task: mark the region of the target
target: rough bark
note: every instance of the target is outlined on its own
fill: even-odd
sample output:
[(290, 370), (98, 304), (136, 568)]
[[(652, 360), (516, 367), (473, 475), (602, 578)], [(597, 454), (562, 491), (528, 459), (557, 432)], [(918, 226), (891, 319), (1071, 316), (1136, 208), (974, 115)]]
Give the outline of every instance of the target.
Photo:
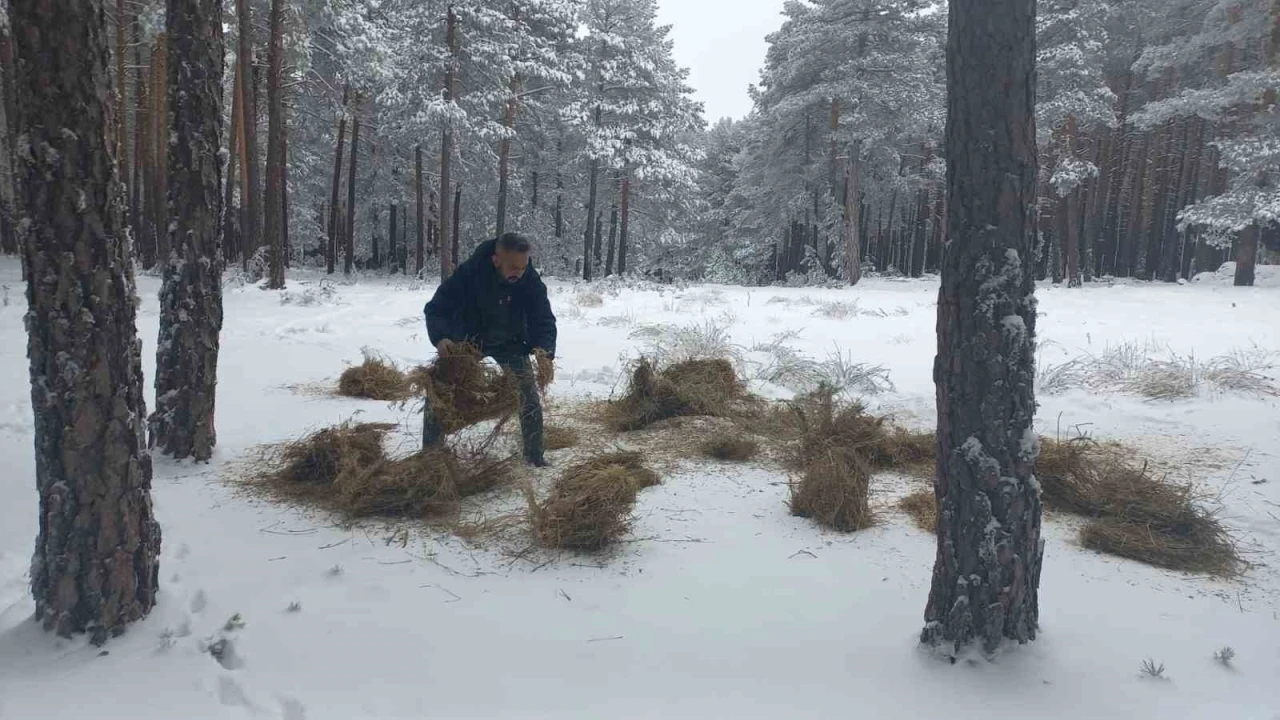
[(415, 184), (416, 206), (416, 236), (417, 240), (416, 251), (415, 274), (420, 276), (424, 268), (426, 240), (425, 235), (426, 224), (424, 214), (422, 149), (420, 145), (415, 147)]
[(338, 221), (340, 198), (341, 176), (343, 164), (343, 149), (345, 137), (347, 106), (348, 102), (349, 86), (344, 86), (342, 102), (339, 119), (331, 190), (330, 213), (327, 230), (326, 253), (326, 269), (328, 274), (333, 274), (335, 270), (337, 250)]
[(149, 96), (151, 87), (150, 70), (142, 61), (142, 44), (140, 36), (135, 38), (136, 90), (137, 111), (135, 117), (135, 148), (138, 158), (135, 176), (135, 192), (141, 196), (137, 205), (138, 215), (133, 224), (138, 253), (143, 269), (150, 270), (156, 265), (157, 245), (155, 220), (156, 214), (154, 206), (156, 202), (153, 183), (155, 158), (153, 104)]
[(285, 126), (282, 80), (283, 72), (283, 24), (284, 0), (271, 0), (269, 20), (270, 36), (268, 51), (268, 139), (266, 173), (264, 233), (263, 242), (268, 252), (268, 289), (281, 289), (285, 288), (284, 255), (284, 138)]
[(237, 0), (238, 30), (238, 55), (242, 64), (242, 91), (241, 104), (244, 154), (242, 166), (245, 174), (241, 195), (244, 219), (240, 232), (242, 253), (246, 264), (262, 245), (262, 224), (257, 127), (257, 108), (253, 66), (253, 26), (249, 0)]
[(629, 230), (630, 184), (630, 177), (629, 172), (624, 174), (621, 187), (620, 212), (620, 223), (618, 247), (617, 271), (618, 275), (626, 275)]
[[(441, 237), (440, 274), (442, 282), (452, 274), (456, 259), (449, 244), (452, 209), (452, 179), (451, 166), (454, 149), (454, 135), (452, 125), (446, 121), (442, 134), (440, 166), (441, 170), (440, 183), (441, 208), (439, 230)], [(449, 54), (444, 83), (444, 103), (452, 103), (455, 99), (455, 79), (458, 49), (457, 24), (457, 16), (451, 3), (447, 10), (446, 48)]]
[(938, 312), (938, 353), (935, 366), (938, 411), (935, 491), (938, 507), (937, 552), (922, 641), (949, 655), (975, 642), (991, 654), (1008, 638), (1023, 643), (1035, 638), (1038, 625), (1038, 590), (1043, 549), (1039, 490), (1034, 474), (1037, 451), (1034, 430), (1034, 337), (1036, 317), (1033, 270), (1037, 164), (1035, 124), (1035, 0), (950, 0), (947, 64), (948, 112), (946, 138), (950, 241), (944, 253)]
[(168, 73), (168, 42), (166, 33), (159, 33), (153, 42), (152, 70), (153, 84), (152, 89), (154, 133), (153, 195), (155, 199), (153, 206), (157, 261), (162, 267), (169, 262), (171, 249), (168, 228), (168, 193), (167, 188), (170, 122), (169, 116), (167, 83)]
[(1255, 222), (1247, 227), (1241, 234), (1238, 242), (1234, 280), (1234, 286), (1253, 286), (1255, 281), (1256, 266), (1259, 244), (1259, 225)]
[(347, 198), (346, 209), (346, 222), (343, 234), (344, 262), (344, 274), (349, 276), (353, 272), (354, 260), (354, 224), (356, 212), (356, 187), (358, 164), (360, 117), (360, 94), (357, 90), (353, 98), (352, 113), (352, 129), (350, 155), (348, 166)]
[(216, 441), (214, 416), (219, 337), (223, 319), (221, 282), (219, 146), (222, 122), (222, 65), (223, 61), (222, 0), (167, 0), (166, 20), (170, 58), (168, 85), (175, 143), (169, 157), (169, 199), (173, 220), (170, 230), (171, 252), (166, 262), (160, 300), (160, 327), (157, 345), (156, 408), (149, 421), (152, 446), (178, 459), (209, 460)]
[(17, 213), (14, 184), (16, 169), (15, 146), (14, 142), (16, 118), (15, 97), (11, 28), (8, 23), (0, 23), (0, 253), (17, 254), (19, 250), (15, 219)]
[[(116, 0), (115, 11), (115, 50), (114, 54), (115, 70), (113, 81), (113, 109), (114, 141), (113, 154), (117, 163), (117, 169), (124, 196), (128, 199), (131, 183), (128, 158), (128, 113), (127, 109), (126, 34), (131, 21), (126, 0)], [(133, 218), (131, 213), (125, 217)]]
[(136, 318), (138, 303), (131, 261), (121, 225), (118, 186), (107, 137), (108, 60), (102, 0), (12, 0), (10, 14), (16, 33), (16, 84), (21, 100), (17, 118), (29, 147), (43, 149), (19, 157), (19, 207), (23, 213), (23, 262), (28, 284), (28, 352), (34, 421), (35, 477), (39, 500), (39, 531), (29, 577), (38, 621), (61, 636), (87, 632), (98, 645), (150, 611), (156, 602), (161, 535), (150, 502), (151, 462), (144, 440), (145, 405)]

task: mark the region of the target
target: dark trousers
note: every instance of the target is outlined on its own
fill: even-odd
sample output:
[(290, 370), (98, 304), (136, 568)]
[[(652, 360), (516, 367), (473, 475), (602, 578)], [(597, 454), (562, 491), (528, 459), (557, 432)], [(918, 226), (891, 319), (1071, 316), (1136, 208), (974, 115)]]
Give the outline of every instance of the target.
[[(543, 414), (535, 367), (531, 362), (528, 355), (493, 355), (493, 359), (503, 368), (513, 373), (518, 383), (520, 399), (519, 415), (524, 454), (527, 459), (542, 459), (544, 452)], [(425, 402), (423, 430), (423, 447), (426, 448), (440, 443), (444, 433), (437, 420), (431, 404), (429, 400)]]

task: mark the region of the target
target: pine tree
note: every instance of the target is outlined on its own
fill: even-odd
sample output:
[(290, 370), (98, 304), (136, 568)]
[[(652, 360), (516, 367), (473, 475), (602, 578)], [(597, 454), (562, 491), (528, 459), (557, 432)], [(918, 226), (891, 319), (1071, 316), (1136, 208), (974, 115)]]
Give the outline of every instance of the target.
[(157, 352), (156, 409), (149, 421), (152, 445), (178, 459), (209, 460), (216, 442), (215, 411), (219, 338), (223, 317), (221, 282), (222, 261), (220, 224), (221, 214), (219, 149), (222, 123), (222, 85), (223, 45), (221, 0), (168, 0), (166, 16), (170, 58), (167, 91), (170, 96), (172, 126), (165, 134), (175, 138), (169, 157), (170, 254), (165, 258)]
[(271, 0), (270, 19), (270, 37), (268, 53), (268, 147), (267, 152), (265, 206), (265, 229), (263, 240), (268, 252), (268, 289), (281, 289), (285, 288), (284, 255), (284, 223), (287, 210), (283, 200), (286, 157), (284, 152), (285, 120), (282, 83), (283, 69), (283, 26), (284, 0)]
[(107, 137), (109, 78), (103, 0), (12, 0), (10, 14), (16, 33), (16, 86), (22, 99), (16, 122), (29, 147), (42, 151), (21, 154), (18, 172), (28, 306), (29, 356), (36, 453), (36, 484), (40, 500), (38, 536), (30, 574), (38, 622), (62, 636), (85, 632), (99, 645), (149, 613), (156, 600), (161, 532), (151, 510), (151, 461), (144, 444), (144, 405), (134, 275), (121, 223), (118, 182)]
[(947, 49), (947, 120), (946, 143), (950, 240), (943, 256), (938, 308), (938, 352), (934, 370), (938, 402), (936, 496), (938, 505), (937, 550), (922, 642), (950, 655), (977, 641), (990, 654), (1007, 638), (1023, 643), (1035, 638), (1038, 625), (1038, 590), (1043, 549), (1039, 487), (1034, 475), (1038, 447), (1033, 429), (1036, 307), (1032, 264), (1037, 172), (1035, 109), (1035, 0), (951, 0)]

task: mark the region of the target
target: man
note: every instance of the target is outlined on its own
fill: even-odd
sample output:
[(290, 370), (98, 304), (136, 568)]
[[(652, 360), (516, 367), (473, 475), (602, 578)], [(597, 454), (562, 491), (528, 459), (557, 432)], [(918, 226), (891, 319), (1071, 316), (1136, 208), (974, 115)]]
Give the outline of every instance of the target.
[[(520, 418), (525, 462), (534, 466), (545, 467), (542, 412), (538, 384), (538, 373), (528, 356), (534, 354), (545, 375), (549, 375), (557, 338), (556, 320), (551, 308), (546, 287), (530, 260), (531, 242), (518, 233), (505, 233), (501, 237), (486, 241), (442, 283), (424, 309), (430, 342), (439, 350), (446, 350), (451, 343), (468, 342), (475, 344), (485, 356), (492, 358), (516, 376), (520, 391)], [(440, 443), (442, 433), (429, 402), (424, 413), (424, 447)]]

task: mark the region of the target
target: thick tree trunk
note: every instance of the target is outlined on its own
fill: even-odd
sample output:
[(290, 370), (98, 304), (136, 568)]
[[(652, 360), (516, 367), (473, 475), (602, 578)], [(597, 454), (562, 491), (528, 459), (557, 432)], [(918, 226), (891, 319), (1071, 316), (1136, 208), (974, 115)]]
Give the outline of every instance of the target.
[(19, 161), (19, 206), (24, 214), (23, 255), (28, 287), (28, 351), (34, 420), (35, 479), (39, 497), (39, 531), (29, 577), (39, 623), (62, 636), (88, 632), (98, 645), (149, 613), (156, 601), (161, 533), (151, 508), (151, 460), (144, 444), (145, 403), (136, 317), (138, 303), (132, 267), (121, 226), (119, 192), (107, 136), (108, 58), (102, 0), (11, 0), (10, 17), (14, 27), (17, 63), (16, 86), (22, 99), (17, 120), (30, 147), (47, 150), (22, 154)]
[(1238, 243), (1234, 281), (1234, 286), (1253, 286), (1255, 281), (1256, 266), (1259, 244), (1259, 225), (1255, 222), (1244, 229), (1241, 234)]
[(159, 33), (154, 40), (152, 64), (153, 87), (152, 88), (154, 130), (154, 195), (156, 199), (153, 208), (155, 215), (154, 221), (158, 263), (163, 266), (169, 262), (171, 249), (168, 228), (168, 194), (167, 187), (170, 125), (167, 88), (168, 66), (168, 45), (166, 33)]
[(629, 232), (630, 173), (626, 172), (623, 177), (621, 188), (620, 211), (620, 220), (617, 273), (621, 275), (626, 275)]
[[(389, 217), (388, 266), (389, 270), (394, 272), (397, 257), (396, 249), (397, 227), (397, 207), (395, 203), (389, 204)], [(379, 263), (376, 235), (375, 233), (374, 240), (375, 244), (374, 249), (374, 263), (376, 268)]]
[(862, 253), (861, 224), (861, 216), (862, 204), (860, 199), (858, 162), (860, 153), (861, 141), (854, 143), (845, 167), (845, 236), (844, 273), (846, 279), (851, 286), (857, 284), (861, 278), (861, 257)]
[(415, 147), (415, 184), (416, 206), (416, 250), (415, 275), (421, 276), (424, 267), (426, 242), (425, 233), (426, 225), (424, 215), (423, 175), (422, 152), (421, 145)]
[(239, 37), (238, 42), (238, 53), (242, 66), (242, 94), (241, 103), (244, 146), (243, 169), (245, 176), (241, 194), (244, 219), (241, 229), (241, 247), (245, 263), (249, 261), (262, 245), (261, 184), (259, 174), (256, 89), (254, 85), (253, 58), (253, 30), (250, 0), (237, 0)]
[(228, 162), (226, 171), (223, 210), (223, 259), (229, 264), (238, 260), (237, 241), (238, 214), (234, 203), (236, 183), (236, 163), (240, 153), (241, 135), (241, 124), (240, 99), (242, 76), (241, 65), (238, 58), (235, 65), (232, 95), (231, 129), (228, 135)]
[(337, 246), (337, 240), (339, 233), (338, 217), (339, 213), (341, 180), (343, 164), (343, 157), (349, 89), (349, 85), (344, 86), (341, 109), (339, 119), (331, 190), (330, 213), (327, 231), (326, 252), (326, 270), (328, 274), (334, 274), (336, 268)]
[(154, 122), (149, 95), (150, 81), (149, 69), (143, 64), (142, 41), (139, 22), (134, 24), (135, 92), (135, 168), (133, 193), (135, 200), (131, 203), (137, 211), (132, 223), (136, 246), (135, 250), (144, 269), (149, 270), (155, 266), (157, 249), (154, 222), (155, 214), (153, 206), (155, 201), (152, 183), (154, 160)]
[(222, 67), (223, 59), (222, 0), (168, 0), (166, 20), (170, 56), (168, 85), (175, 143), (169, 158), (169, 200), (173, 219), (170, 236), (171, 253), (165, 264), (160, 303), (160, 330), (157, 344), (156, 409), (149, 421), (152, 445), (180, 460), (189, 456), (200, 462), (210, 459), (216, 440), (214, 416), (219, 337), (223, 319), (221, 283), (219, 146), (222, 122)]
[(268, 252), (268, 289), (281, 289), (285, 288), (284, 257), (284, 161), (284, 111), (282, 82), (283, 68), (283, 26), (284, 0), (271, 0), (269, 21), (270, 35), (268, 54), (268, 139), (265, 199), (265, 227), (263, 240)]
[(993, 654), (1005, 638), (1024, 643), (1035, 638), (1038, 626), (1038, 590), (1043, 549), (1039, 489), (1034, 472), (1038, 450), (1032, 425), (1034, 413), (1035, 310), (1033, 267), (1037, 164), (1035, 124), (1035, 0), (950, 0), (947, 64), (948, 112), (946, 139), (950, 242), (944, 254), (938, 310), (938, 353), (935, 366), (938, 411), (935, 492), (938, 506), (937, 551), (922, 641), (947, 654), (958, 653), (973, 642)]
[[(115, 70), (113, 81), (113, 122), (115, 134), (113, 151), (123, 192), (125, 198), (129, 198), (129, 189), (132, 185), (129, 172), (127, 90), (126, 53), (126, 34), (131, 21), (126, 0), (116, 0), (115, 9), (115, 50), (114, 54)], [(133, 217), (131, 213), (125, 216), (131, 221)]]
[(1063, 250), (1065, 257), (1065, 273), (1068, 287), (1082, 287), (1081, 253), (1078, 230), (1079, 220), (1079, 211), (1078, 206), (1081, 189), (1077, 188), (1070, 192), (1064, 200), (1062, 205), (1065, 216), (1063, 226)]
[(463, 187), (461, 183), (457, 183), (452, 206), (451, 245), (451, 253), (452, 257), (456, 258), (460, 257), (460, 209), (462, 198)]
[(12, 52), (13, 40), (9, 23), (0, 24), (0, 253), (18, 254), (18, 241), (15, 222), (17, 214), (15, 184), (16, 164), (14, 136), (17, 119), (15, 101), (15, 79)]
[(345, 229), (343, 235), (344, 259), (344, 274), (349, 276), (353, 272), (354, 260), (354, 223), (356, 212), (356, 188), (358, 165), (360, 119), (360, 94), (357, 90), (353, 98), (352, 113), (352, 130), (350, 156), (348, 166), (347, 200)]
[[(588, 201), (586, 212), (586, 218), (583, 237), (583, 279), (589, 281), (593, 279), (592, 264), (592, 250), (598, 191), (598, 178), (600, 162), (596, 157), (590, 160)], [(600, 112), (598, 108), (596, 114), (598, 119)]]
[[(441, 245), (440, 264), (440, 277), (442, 282), (452, 274), (457, 259), (452, 250), (449, 240), (451, 236), (452, 194), (452, 179), (451, 166), (454, 149), (454, 135), (452, 126), (446, 121), (442, 134), (440, 169), (440, 193), (441, 201), (440, 224)], [(449, 55), (444, 84), (444, 101), (446, 104), (455, 102), (455, 78), (458, 49), (457, 16), (451, 3), (447, 10), (446, 49)]]

